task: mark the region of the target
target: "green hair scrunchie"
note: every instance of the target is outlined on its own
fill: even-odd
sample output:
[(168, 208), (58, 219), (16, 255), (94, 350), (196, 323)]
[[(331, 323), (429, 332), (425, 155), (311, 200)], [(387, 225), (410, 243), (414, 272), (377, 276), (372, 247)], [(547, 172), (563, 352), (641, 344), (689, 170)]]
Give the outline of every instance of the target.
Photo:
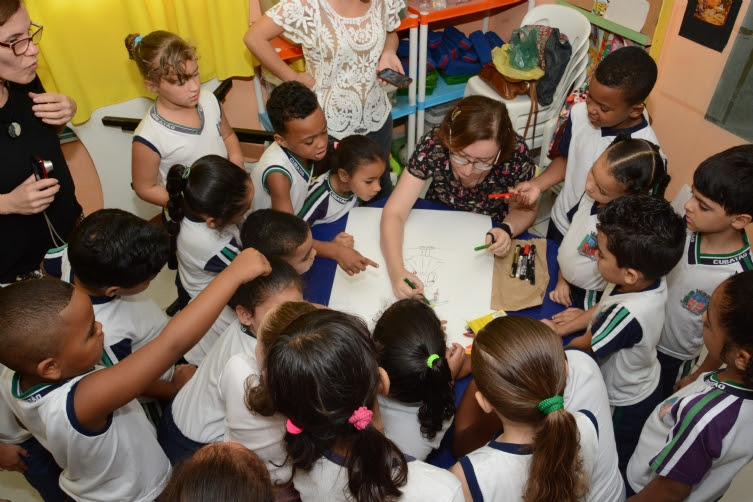
[(548, 414), (557, 410), (564, 408), (564, 400), (562, 396), (557, 395), (543, 400), (539, 402), (537, 406), (538, 410), (543, 413)]
[(437, 354), (431, 354), (427, 359), (426, 363), (428, 367), (428, 368), (432, 369), (433, 367), (434, 362), (440, 358), (441, 357)]
[(184, 179), (188, 179), (190, 175), (191, 170), (190, 166), (185, 166), (185, 168), (182, 174), (182, 178)]

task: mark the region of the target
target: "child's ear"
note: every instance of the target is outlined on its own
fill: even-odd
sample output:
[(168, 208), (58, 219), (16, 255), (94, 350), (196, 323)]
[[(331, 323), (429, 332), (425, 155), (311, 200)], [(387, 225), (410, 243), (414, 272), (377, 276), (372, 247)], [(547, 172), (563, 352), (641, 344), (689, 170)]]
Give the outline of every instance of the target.
[(377, 392), (381, 395), (388, 395), (390, 386), (390, 380), (388, 375), (386, 371), (381, 367), (379, 367), (379, 379)]
[(235, 309), (236, 314), (241, 324), (245, 326), (250, 326), (253, 321), (253, 315), (246, 310), (243, 306), (237, 305)]
[(645, 104), (641, 102), (632, 106), (630, 110), (629, 115), (632, 119), (636, 119), (640, 117), (643, 113), (645, 108)]
[(62, 373), (60, 366), (58, 362), (55, 358), (46, 358), (38, 363), (36, 367), (37, 375), (45, 380), (56, 381), (61, 379)]
[(634, 285), (643, 278), (643, 274), (635, 269), (626, 267), (622, 269), (623, 279), (626, 284), (630, 286)]
[(752, 353), (747, 349), (743, 348), (739, 348), (735, 354), (731, 364), (733, 364), (737, 370), (744, 374), (746, 371), (751, 360)]
[(273, 136), (274, 140), (281, 146), (287, 149), (289, 149), (288, 145), (284, 137), (279, 134), (275, 133)]
[(350, 180), (350, 175), (343, 169), (341, 168), (337, 170), (337, 174), (340, 181), (344, 183), (348, 183)]
[(115, 286), (109, 286), (104, 289), (105, 296), (112, 297), (113, 297), (117, 296), (120, 292), (121, 287)]
[(145, 86), (150, 92), (157, 94), (159, 89), (158, 85), (151, 81), (146, 79), (144, 80)]
[(476, 391), (474, 395), (479, 405), (486, 414), (494, 412), (494, 408), (480, 391)]
[(748, 214), (738, 214), (732, 216), (732, 225), (734, 229), (741, 230), (743, 229), (751, 222), (753, 218)]
[(215, 229), (219, 227), (217, 218), (212, 217), (208, 217), (205, 221), (206, 225), (211, 229)]

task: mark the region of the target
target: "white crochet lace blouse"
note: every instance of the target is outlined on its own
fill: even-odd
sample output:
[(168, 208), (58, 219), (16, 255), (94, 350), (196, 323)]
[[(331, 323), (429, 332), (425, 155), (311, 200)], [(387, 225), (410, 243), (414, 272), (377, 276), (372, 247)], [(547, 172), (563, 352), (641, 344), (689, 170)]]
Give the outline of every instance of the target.
[(366, 14), (357, 18), (346, 18), (339, 15), (326, 0), (282, 0), (265, 14), (284, 29), (287, 38), (302, 45), (308, 71), (315, 79), (315, 92), (326, 116), (330, 135), (338, 139), (354, 134), (363, 134), (379, 130), (391, 112), (391, 105), (388, 97), (376, 75), (379, 59), (383, 50), (387, 32), (395, 30), (400, 25), (399, 12), (404, 6), (404, 0), (373, 0)]

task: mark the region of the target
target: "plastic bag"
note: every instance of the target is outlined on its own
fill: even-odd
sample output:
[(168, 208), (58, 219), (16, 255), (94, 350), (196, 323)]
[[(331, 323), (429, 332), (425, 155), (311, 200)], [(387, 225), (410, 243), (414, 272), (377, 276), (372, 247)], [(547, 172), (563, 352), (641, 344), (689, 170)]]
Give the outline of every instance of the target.
[(509, 62), (510, 66), (518, 70), (527, 71), (539, 67), (539, 53), (537, 45), (538, 28), (522, 27), (513, 31), (509, 44), (510, 46), (508, 50)]

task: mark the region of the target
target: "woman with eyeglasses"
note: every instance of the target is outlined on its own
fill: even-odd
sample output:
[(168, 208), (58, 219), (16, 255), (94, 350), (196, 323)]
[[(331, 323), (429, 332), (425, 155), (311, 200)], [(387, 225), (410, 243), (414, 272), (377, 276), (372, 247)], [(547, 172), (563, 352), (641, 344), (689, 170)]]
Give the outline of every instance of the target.
[(23, 279), (41, 276), (40, 265), (46, 250), (64, 245), (82, 211), (75, 197), (74, 184), (60, 146), (58, 133), (77, 111), (74, 99), (62, 94), (46, 92), (36, 74), (42, 26), (31, 22), (27, 9), (19, 0), (0, 0), (0, 233), (6, 240), (0, 248), (0, 286)]
[[(535, 164), (522, 137), (513, 130), (505, 105), (498, 101), (481, 96), (471, 96), (464, 99), (446, 115), (441, 124), (428, 131), (420, 141), (398, 183), (384, 207), (381, 222), (381, 245), (395, 296), (399, 298), (416, 297), (423, 293), (423, 285), (419, 278), (405, 269), (402, 252), (405, 222), (427, 179), (433, 179), (425, 198), (458, 210), (490, 215), (495, 225), (485, 236), (485, 243), (492, 243), (488, 251), (498, 256), (504, 256), (510, 251), (512, 238), (528, 229), (535, 220), (537, 205), (527, 206), (515, 196), (507, 197), (490, 197), (490, 195), (511, 192), (514, 186), (533, 177), (535, 172)], [(412, 289), (405, 279), (414, 284), (417, 289)]]

